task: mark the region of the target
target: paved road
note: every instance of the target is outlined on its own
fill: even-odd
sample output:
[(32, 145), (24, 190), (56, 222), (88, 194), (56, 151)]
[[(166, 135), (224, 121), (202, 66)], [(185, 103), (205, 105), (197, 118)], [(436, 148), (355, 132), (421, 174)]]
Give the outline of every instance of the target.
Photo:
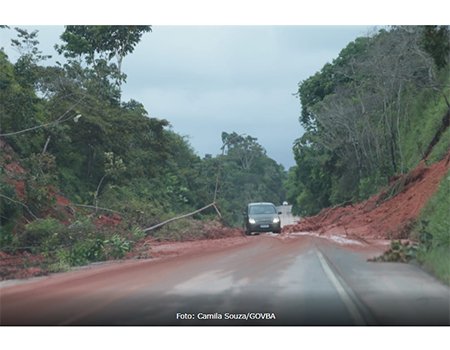
[(450, 289), (414, 265), (404, 264), (367, 262), (367, 258), (375, 253), (372, 249), (340, 246), (322, 238), (307, 236), (262, 235), (247, 238), (244, 244), (219, 250), (157, 261), (140, 261), (56, 275), (33, 282), (0, 288), (0, 325), (302, 325), (450, 325)]

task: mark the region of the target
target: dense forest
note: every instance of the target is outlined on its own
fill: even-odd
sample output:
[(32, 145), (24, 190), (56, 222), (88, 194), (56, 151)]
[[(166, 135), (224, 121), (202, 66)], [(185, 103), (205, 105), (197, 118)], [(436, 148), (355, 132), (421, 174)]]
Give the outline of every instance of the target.
[[(152, 26), (66, 26), (55, 48), (59, 57), (54, 65), (48, 63), (50, 57), (43, 54), (39, 47), (38, 32), (5, 27), (0, 30), (14, 30), (17, 36), (10, 44), (20, 55), (16, 62), (11, 62), (4, 49), (0, 50), (0, 86), (1, 116), (0, 133), (2, 148), (0, 159), (1, 229), (0, 244), (4, 250), (29, 249), (36, 253), (55, 251), (68, 265), (122, 255), (144, 234), (144, 229), (181, 214), (188, 213), (215, 202), (223, 224), (242, 227), (242, 209), (248, 201), (264, 200), (279, 203), (284, 199), (283, 186), (286, 174), (283, 167), (268, 157), (256, 138), (237, 134), (230, 129), (222, 133), (223, 147), (202, 158), (196, 154), (186, 139), (172, 130), (168, 120), (151, 117), (140, 102), (134, 100), (122, 101), (121, 90), (127, 76), (122, 70), (123, 59), (133, 52), (143, 35), (151, 35)], [(120, 225), (111, 230), (96, 225), (99, 215), (120, 217)], [(211, 220), (219, 217), (215, 208), (211, 207), (193, 216), (195, 220)], [(152, 233), (163, 239), (178, 229), (191, 225), (194, 220), (185, 220), (181, 225)], [(62, 202), (70, 202), (65, 210), (54, 210)]]
[(390, 179), (412, 169), (422, 158), (432, 162), (443, 158), (450, 146), (450, 130), (444, 128), (448, 123), (449, 95), (450, 88), (449, 69), (450, 35), (448, 26), (401, 26), (381, 30), (370, 36), (358, 38), (346, 46), (332, 63), (326, 63), (319, 72), (299, 83), (298, 94), (301, 104), (300, 123), (306, 131), (295, 143), (294, 152), (297, 165), (290, 170), (286, 184), (289, 199), (294, 205), (294, 210), (301, 215), (316, 214), (323, 208), (340, 204), (356, 202), (367, 198), (389, 183)]

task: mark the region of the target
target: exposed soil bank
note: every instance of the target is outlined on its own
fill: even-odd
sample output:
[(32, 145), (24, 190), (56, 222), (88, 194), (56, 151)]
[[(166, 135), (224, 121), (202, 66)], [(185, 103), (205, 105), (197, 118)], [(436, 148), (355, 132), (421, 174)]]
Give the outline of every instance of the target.
[(412, 225), (419, 215), (421, 210), (436, 191), (441, 180), (450, 168), (450, 154), (439, 162), (427, 167), (423, 161), (409, 173), (401, 176), (394, 181), (383, 191), (373, 196), (364, 202), (352, 205), (324, 209), (316, 216), (304, 218), (297, 224), (284, 227), (283, 233), (312, 231), (325, 235), (333, 234), (362, 240), (385, 239), (403, 239), (407, 238)]

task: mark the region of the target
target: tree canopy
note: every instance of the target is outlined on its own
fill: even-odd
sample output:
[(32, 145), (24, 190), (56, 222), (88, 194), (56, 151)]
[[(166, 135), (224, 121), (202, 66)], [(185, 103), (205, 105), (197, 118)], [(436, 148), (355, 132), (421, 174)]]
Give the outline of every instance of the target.
[[(447, 26), (397, 26), (383, 29), (371, 36), (358, 38), (346, 46), (335, 60), (324, 65), (321, 70), (309, 78), (299, 83), (298, 94), (301, 104), (300, 122), (307, 132), (297, 139), (293, 149), (297, 165), (289, 174), (290, 201), (294, 203), (297, 211), (306, 214), (312, 214), (327, 206), (359, 200), (373, 193), (394, 175), (408, 171), (414, 164), (410, 155), (424, 153), (426, 147), (433, 137), (431, 126), (428, 136), (419, 136), (424, 139), (423, 144), (413, 145), (417, 140), (415, 129), (423, 107), (422, 99), (428, 99), (430, 105), (435, 105), (435, 96), (444, 96), (448, 82), (449, 35)], [(443, 116), (446, 111), (446, 106), (441, 104)], [(436, 116), (437, 123), (442, 116)]]
[[(0, 50), (0, 91), (2, 115), (0, 134), (3, 140), (14, 149), (24, 166), (28, 165), (33, 169), (26, 177), (26, 198), (19, 198), (8, 190), (10, 199), (24, 203), (37, 216), (45, 216), (55, 201), (54, 188), (76, 204), (107, 208), (124, 214), (130, 225), (149, 226), (173, 216), (203, 207), (214, 199), (217, 175), (220, 179), (217, 200), (226, 224), (242, 226), (241, 212), (246, 200), (256, 199), (280, 202), (283, 198), (282, 184), (284, 168), (268, 157), (255, 137), (238, 135), (234, 132), (222, 134), (223, 154), (201, 158), (190, 145), (186, 138), (173, 131), (168, 120), (152, 117), (141, 102), (133, 99), (121, 101), (120, 85), (125, 82), (125, 75), (121, 70), (121, 63), (125, 56), (132, 53), (145, 33), (151, 32), (151, 26), (66, 26), (61, 36), (62, 43), (56, 45), (57, 52), (66, 59), (53, 65), (41, 64), (47, 57), (39, 50), (38, 31), (30, 33), (17, 27), (17, 37), (11, 44), (20, 51), (20, 58), (13, 64), (4, 52)], [(22, 207), (2, 213), (2, 220), (12, 223), (25, 212)], [(197, 219), (217, 215), (212, 209), (196, 215)], [(1, 174), (3, 185), (10, 189), (5, 172)], [(8, 226), (9, 234), (18, 228)], [(222, 150), (211, 150), (212, 155)]]

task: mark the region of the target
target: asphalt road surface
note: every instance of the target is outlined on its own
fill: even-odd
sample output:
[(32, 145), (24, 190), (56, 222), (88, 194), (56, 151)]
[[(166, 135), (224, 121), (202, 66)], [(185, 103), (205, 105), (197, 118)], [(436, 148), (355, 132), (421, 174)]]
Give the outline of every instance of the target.
[(0, 325), (9, 325), (229, 325), (233, 326), (258, 325), (449, 325), (450, 303), (450, 289), (417, 267), (411, 264), (367, 262), (367, 258), (376, 254), (373, 248), (365, 248), (358, 245), (344, 246), (326, 239), (304, 235), (282, 235), (263, 234), (245, 238), (243, 244), (168, 259), (135, 261), (58, 274), (18, 284), (4, 284), (0, 289)]

